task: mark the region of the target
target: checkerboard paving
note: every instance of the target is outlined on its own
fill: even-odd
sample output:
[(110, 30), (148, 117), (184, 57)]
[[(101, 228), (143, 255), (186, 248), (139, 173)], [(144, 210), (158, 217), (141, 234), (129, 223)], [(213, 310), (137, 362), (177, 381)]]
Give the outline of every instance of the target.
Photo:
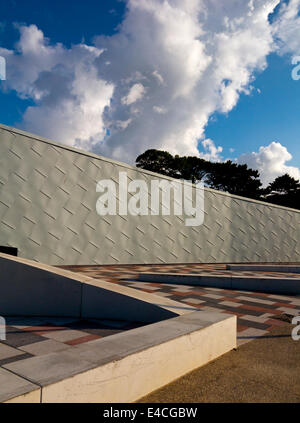
[(95, 320), (79, 320), (75, 318), (37, 318), (6, 317), (6, 340), (0, 341), (0, 367), (6, 364), (19, 360), (23, 360), (32, 357), (65, 350), (79, 344), (85, 343), (144, 325), (144, 323), (135, 323), (123, 321)]
[(106, 281), (120, 284), (182, 302), (201, 310), (222, 312), (237, 315), (238, 346), (242, 344), (265, 334), (277, 326), (287, 324), (279, 318), (282, 314), (294, 316), (300, 315), (300, 296), (273, 295), (260, 292), (255, 292), (195, 286), (143, 282), (137, 281), (138, 275), (142, 273), (164, 272), (169, 273), (191, 273), (205, 275), (225, 275), (260, 276), (270, 276), (274, 278), (294, 278), (299, 279), (299, 274), (278, 273), (272, 272), (227, 271), (225, 264), (195, 264), (167, 265), (160, 265), (86, 266), (62, 266), (66, 269)]

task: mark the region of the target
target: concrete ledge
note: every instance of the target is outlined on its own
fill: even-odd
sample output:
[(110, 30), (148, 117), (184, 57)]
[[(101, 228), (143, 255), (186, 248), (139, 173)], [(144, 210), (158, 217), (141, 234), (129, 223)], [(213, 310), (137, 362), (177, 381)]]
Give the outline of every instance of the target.
[(0, 403), (4, 402), (25, 403), (29, 402), (32, 403), (40, 403), (41, 389), (38, 385), (36, 385), (23, 378), (18, 376), (11, 372), (3, 368), (0, 368)]
[(248, 271), (259, 271), (268, 272), (289, 273), (295, 273), (299, 274), (300, 272), (300, 266), (294, 265), (263, 265), (255, 264), (251, 265), (229, 264), (226, 267), (227, 270)]
[(175, 301), (121, 285), (111, 283), (47, 265), (34, 262), (26, 259), (0, 254), (0, 287), (1, 291), (0, 302), (0, 316), (50, 316), (85, 317), (105, 319), (128, 320), (150, 323), (161, 320), (170, 318), (193, 311), (193, 308)]
[(165, 283), (185, 285), (199, 285), (224, 288), (231, 289), (231, 276), (222, 276), (218, 277), (214, 276), (206, 276), (191, 274), (169, 273), (140, 273), (138, 279), (140, 281), (146, 282)]
[(138, 279), (139, 281), (163, 283), (186, 285), (190, 285), (219, 288), (266, 292), (277, 294), (296, 295), (300, 294), (300, 278), (283, 278), (261, 277), (239, 276), (229, 276), (204, 275), (169, 273), (141, 273)]
[(205, 364), (236, 347), (236, 316), (219, 313), (212, 313), (198, 311), (160, 322), (78, 346), (66, 351), (14, 362), (3, 367), (41, 387), (41, 401), (46, 403), (59, 402), (132, 402), (176, 379), (190, 371)]

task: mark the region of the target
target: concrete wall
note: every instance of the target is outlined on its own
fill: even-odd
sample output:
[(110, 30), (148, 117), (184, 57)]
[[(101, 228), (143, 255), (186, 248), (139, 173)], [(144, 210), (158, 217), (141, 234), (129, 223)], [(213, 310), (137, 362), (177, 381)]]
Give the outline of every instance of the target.
[(96, 184), (101, 179), (111, 179), (118, 181), (119, 171), (127, 171), (129, 179), (142, 179), (149, 185), (150, 181), (158, 175), (91, 154), (69, 148), (39, 137), (1, 125), (0, 130), (0, 245), (18, 247), (20, 256), (49, 264), (114, 264), (137, 263), (226, 262), (300, 262), (300, 212), (207, 189), (205, 193), (205, 217), (203, 226), (187, 227), (182, 216), (110, 216), (100, 217), (96, 212), (96, 201), (99, 196), (96, 192)]

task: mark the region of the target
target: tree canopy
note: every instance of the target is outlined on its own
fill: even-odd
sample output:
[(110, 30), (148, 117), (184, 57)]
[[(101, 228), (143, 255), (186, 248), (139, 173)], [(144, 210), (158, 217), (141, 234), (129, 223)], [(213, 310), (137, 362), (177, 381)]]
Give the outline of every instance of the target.
[(136, 162), (137, 167), (163, 174), (170, 177), (192, 181), (193, 183), (202, 180), (208, 187), (237, 195), (260, 200), (293, 208), (300, 209), (300, 182), (286, 174), (278, 177), (263, 190), (259, 172), (248, 167), (247, 164), (238, 164), (229, 160), (225, 162), (211, 162), (195, 156), (183, 156), (173, 155), (167, 152), (154, 149), (150, 149), (137, 157)]
[(269, 184), (265, 191), (265, 201), (277, 204), (288, 207), (300, 209), (300, 182), (287, 174), (277, 177), (273, 182)]
[(259, 178), (259, 171), (248, 168), (246, 164), (240, 165), (227, 160), (226, 162), (221, 162), (211, 163), (210, 171), (207, 176), (206, 182), (209, 187), (219, 190), (242, 196), (258, 199), (262, 192), (261, 188), (262, 184)]

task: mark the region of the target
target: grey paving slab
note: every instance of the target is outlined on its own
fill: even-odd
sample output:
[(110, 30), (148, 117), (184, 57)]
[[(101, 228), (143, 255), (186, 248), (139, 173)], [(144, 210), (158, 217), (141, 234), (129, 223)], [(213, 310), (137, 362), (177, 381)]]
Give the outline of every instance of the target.
[(224, 297), (222, 295), (212, 294), (204, 294), (203, 297), (208, 298), (219, 300), (220, 299)]
[(200, 304), (205, 302), (206, 301), (195, 298), (190, 298), (188, 297), (183, 300), (192, 304)]
[(89, 334), (82, 331), (76, 330), (69, 329), (71, 330), (67, 330), (48, 332), (43, 335), (43, 336), (47, 338), (61, 342), (65, 342), (73, 340)]
[(61, 342), (58, 342), (52, 339), (45, 339), (43, 341), (28, 345), (20, 347), (20, 350), (23, 351), (27, 352), (35, 356), (43, 355), (51, 353), (65, 350), (72, 347), (70, 347), (70, 346)]
[(0, 361), (8, 358), (24, 354), (19, 350), (8, 345), (1, 343), (0, 344)]
[(280, 310), (284, 313), (289, 314), (295, 316), (296, 316), (300, 315), (300, 311), (297, 309), (285, 307), (279, 307), (278, 310)]
[(255, 316), (247, 315), (243, 315), (243, 319), (247, 320), (249, 323), (249, 321), (263, 323), (267, 320), (273, 316), (273, 315), (269, 313), (266, 313), (261, 316)]
[[(266, 299), (262, 299), (256, 298), (252, 300), (254, 301), (253, 302), (262, 304), (267, 305), (274, 305), (274, 301)], [(248, 301), (249, 303), (250, 299), (248, 295), (248, 297), (244, 296), (237, 296), (236, 298), (237, 300)]]
[(244, 344), (262, 336), (268, 333), (267, 331), (259, 329), (251, 328), (249, 328), (239, 333), (237, 337), (237, 345), (240, 346)]
[(219, 304), (223, 306), (234, 307), (239, 307), (243, 304), (235, 302), (229, 300), (227, 301), (221, 301)]
[(15, 327), (7, 326), (6, 329), (6, 340), (1, 342), (10, 346), (18, 348), (19, 347), (25, 345), (32, 344), (36, 342), (40, 342), (42, 339), (42, 337), (36, 334), (32, 333), (28, 331), (24, 331)]
[(23, 350), (22, 354), (14, 356), (13, 356), (7, 358), (3, 358), (1, 361), (0, 359), (0, 366), (2, 367), (8, 364), (19, 361), (23, 361), (27, 359), (32, 357), (32, 355), (31, 354), (24, 351)]
[(65, 378), (92, 368), (93, 366), (90, 362), (85, 360), (81, 357), (79, 358), (68, 350), (30, 358), (5, 365), (4, 368), (13, 372), (21, 377), (23, 377), (39, 385), (43, 386)]
[(4, 402), (9, 400), (15, 397), (26, 394), (33, 391), (40, 391), (40, 387), (9, 371), (0, 367), (0, 377), (1, 381), (0, 386), (0, 402)]

